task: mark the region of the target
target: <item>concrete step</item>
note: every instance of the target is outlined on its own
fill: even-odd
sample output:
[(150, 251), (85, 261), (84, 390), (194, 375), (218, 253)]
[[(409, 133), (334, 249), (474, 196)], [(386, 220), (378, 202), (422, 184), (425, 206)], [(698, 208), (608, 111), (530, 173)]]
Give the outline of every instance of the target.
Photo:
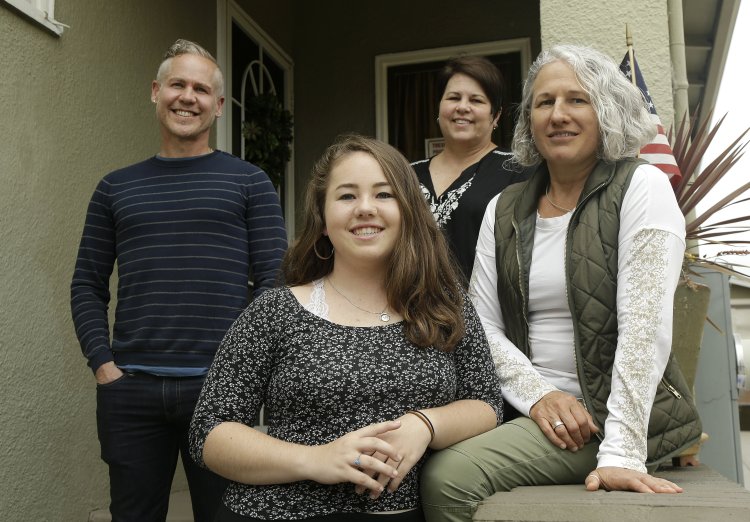
[[(168, 522), (194, 522), (189, 491), (186, 490), (174, 492), (170, 495), (169, 511), (166, 520)], [(91, 522), (111, 522), (111, 515), (108, 509), (102, 509), (91, 512), (88, 521)]]
[(680, 494), (644, 494), (625, 492), (589, 492), (581, 485), (520, 487), (509, 492), (497, 493), (480, 504), (474, 516), (474, 521), (497, 522), (522, 522), (526, 521), (543, 522), (598, 522), (606, 520), (618, 521), (665, 522), (745, 521), (750, 520), (750, 492), (704, 465), (695, 467), (675, 468), (671, 467), (658, 471), (656, 475), (673, 481), (686, 490)]
[[(692, 468), (666, 468), (656, 473), (682, 486), (686, 491), (678, 495), (645, 495), (621, 492), (586, 492), (581, 485), (522, 487), (507, 493), (498, 493), (481, 503), (474, 517), (474, 521), (554, 521), (558, 522), (573, 521), (579, 522), (610, 520), (649, 522), (683, 522), (717, 520), (728, 522), (750, 521), (750, 468), (745, 471), (746, 490), (705, 466)], [(189, 490), (175, 492), (171, 494), (167, 522), (193, 522)], [(111, 517), (107, 508), (90, 513), (89, 522), (111, 522)], [(743, 432), (743, 455), (750, 456), (750, 432)]]

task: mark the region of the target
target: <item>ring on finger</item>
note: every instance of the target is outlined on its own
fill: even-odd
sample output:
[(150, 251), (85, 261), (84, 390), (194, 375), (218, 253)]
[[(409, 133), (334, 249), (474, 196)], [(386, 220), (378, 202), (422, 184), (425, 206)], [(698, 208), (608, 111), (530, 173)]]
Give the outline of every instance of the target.
[(602, 488), (606, 491), (610, 491), (611, 490), (609, 486), (603, 481), (596, 471), (593, 471), (587, 475), (587, 478), (591, 477), (596, 479), (598, 483), (597, 487), (601, 487)]
[(361, 456), (364, 455), (360, 453), (353, 462), (354, 467), (360, 468), (361, 466)]
[(565, 423), (559, 419), (552, 424), (553, 430), (555, 430), (559, 427), (561, 426), (565, 426)]

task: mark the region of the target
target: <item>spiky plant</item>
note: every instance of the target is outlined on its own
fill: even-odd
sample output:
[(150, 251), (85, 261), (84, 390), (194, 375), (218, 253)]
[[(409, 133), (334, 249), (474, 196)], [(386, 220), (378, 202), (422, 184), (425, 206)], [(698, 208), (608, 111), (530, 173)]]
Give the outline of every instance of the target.
[[(750, 213), (747, 213), (749, 197), (742, 197), (750, 188), (750, 171), (743, 177), (747, 181), (707, 209), (699, 211), (698, 205), (732, 169), (743, 155), (748, 142), (744, 139), (750, 128), (741, 133), (734, 141), (699, 171), (700, 163), (724, 121), (726, 114), (715, 125), (710, 126), (711, 113), (697, 125), (692, 133), (685, 117), (674, 134), (670, 131), (670, 140), (673, 144), (673, 152), (683, 177), (674, 190), (680, 208), (686, 220), (686, 238), (688, 245), (685, 256), (685, 271), (692, 274), (691, 265), (704, 265), (737, 275), (743, 275), (719, 258), (723, 255), (750, 255), (747, 247), (750, 243), (746, 236), (750, 231)], [(724, 245), (726, 249), (714, 257), (700, 256), (696, 253), (699, 245)], [(727, 209), (745, 203), (739, 216), (720, 218), (718, 214)]]

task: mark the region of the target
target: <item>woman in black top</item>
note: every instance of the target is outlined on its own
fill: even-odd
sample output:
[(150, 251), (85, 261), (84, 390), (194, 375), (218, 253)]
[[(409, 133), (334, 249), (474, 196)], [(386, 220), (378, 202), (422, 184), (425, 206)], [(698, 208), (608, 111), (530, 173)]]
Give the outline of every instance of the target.
[(442, 93), (440, 101), (438, 122), (445, 141), (445, 149), (434, 157), (413, 164), (423, 192), (437, 223), (444, 232), (450, 248), (465, 278), (464, 285), (468, 284), (472, 270), (478, 234), (485, 208), (491, 199), (510, 184), (525, 180), (529, 176), (521, 169), (506, 168), (505, 163), (510, 157), (510, 153), (500, 151), (492, 141), (492, 133), (500, 119), (503, 87), (500, 71), (486, 58), (475, 56), (464, 56), (449, 61), (442, 69), (439, 78), (438, 92)]

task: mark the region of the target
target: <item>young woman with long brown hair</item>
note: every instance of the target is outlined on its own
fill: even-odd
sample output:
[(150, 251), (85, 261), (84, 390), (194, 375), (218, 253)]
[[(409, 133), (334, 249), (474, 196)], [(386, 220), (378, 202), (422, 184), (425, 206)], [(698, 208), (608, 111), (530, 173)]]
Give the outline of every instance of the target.
[[(314, 168), (307, 193), (302, 234), (284, 259), (285, 287), (269, 291), (251, 304), (226, 335), (206, 382), (192, 425), (191, 450), (197, 462), (232, 480), (217, 520), (375, 520), (422, 521), (418, 483), (419, 471), (430, 449), (438, 449), (496, 427), (502, 416), (500, 389), (482, 327), (468, 299), (464, 298), (444, 240), (421, 195), (416, 177), (404, 157), (389, 145), (362, 136), (345, 136), (328, 148)], [(267, 435), (251, 427), (263, 402), (269, 410)]]

